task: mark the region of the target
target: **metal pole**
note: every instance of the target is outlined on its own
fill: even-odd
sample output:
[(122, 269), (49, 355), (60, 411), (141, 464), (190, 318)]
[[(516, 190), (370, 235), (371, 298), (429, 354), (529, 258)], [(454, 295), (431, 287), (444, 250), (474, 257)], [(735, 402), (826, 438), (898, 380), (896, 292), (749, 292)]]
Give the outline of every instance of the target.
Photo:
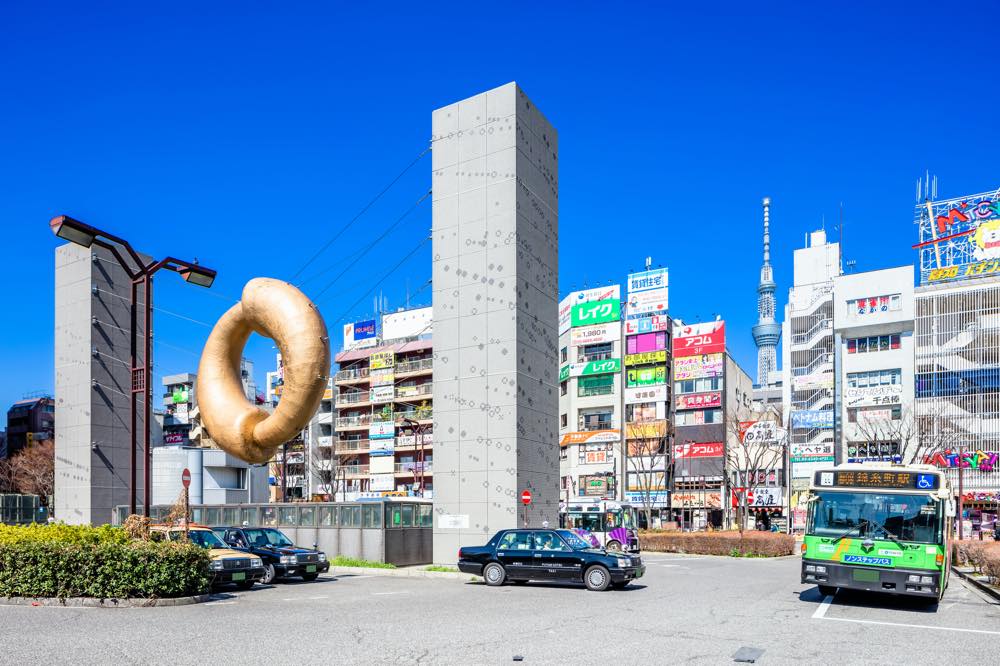
[(130, 439), (131, 443), (130, 452), (130, 515), (135, 515), (137, 511), (136, 467), (137, 459), (136, 449), (138, 445), (137, 428), (136, 386), (137, 359), (137, 283), (133, 280), (131, 286), (130, 315), (130, 375), (129, 379), (130, 385), (129, 391), (130, 405)]
[(963, 465), (964, 459), (961, 453), (959, 454), (958, 477), (958, 492), (959, 496), (958, 507), (958, 534), (959, 540), (963, 540), (963, 525), (964, 503), (963, 474)]
[(145, 276), (145, 317), (144, 340), (144, 390), (143, 394), (144, 428), (144, 506), (143, 515), (148, 518), (150, 514), (151, 482), (151, 460), (150, 423), (151, 413), (152, 347), (151, 342), (152, 334), (151, 330), (152, 312), (151, 300), (152, 288), (152, 275), (148, 273)]

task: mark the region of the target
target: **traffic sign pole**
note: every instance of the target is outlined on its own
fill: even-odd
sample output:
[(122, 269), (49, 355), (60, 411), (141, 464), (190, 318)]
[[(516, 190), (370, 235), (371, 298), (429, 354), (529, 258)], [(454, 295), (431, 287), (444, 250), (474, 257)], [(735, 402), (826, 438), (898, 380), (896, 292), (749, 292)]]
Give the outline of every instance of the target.
[(527, 528), (528, 526), (528, 511), (527, 513), (528, 506), (532, 501), (532, 493), (528, 490), (524, 490), (521, 495), (521, 499), (523, 506), (523, 517), (524, 527)]
[(189, 524), (189, 488), (191, 480), (191, 473), (186, 467), (182, 473), (181, 478), (184, 491), (184, 523), (185, 539), (188, 540)]

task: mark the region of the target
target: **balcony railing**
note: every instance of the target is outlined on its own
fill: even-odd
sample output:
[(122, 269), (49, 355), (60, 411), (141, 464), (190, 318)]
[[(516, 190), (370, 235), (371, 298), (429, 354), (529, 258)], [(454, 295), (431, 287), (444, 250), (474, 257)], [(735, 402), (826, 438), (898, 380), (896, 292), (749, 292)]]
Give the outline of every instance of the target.
[(363, 414), (352, 416), (340, 417), (336, 419), (336, 427), (339, 428), (366, 426), (370, 424), (372, 420), (370, 414)]
[(356, 391), (358, 392), (342, 393), (336, 395), (336, 402), (337, 406), (369, 402), (370, 396), (367, 391)]
[(820, 320), (814, 325), (807, 332), (793, 335), (792, 344), (803, 344), (808, 342), (819, 332), (826, 330), (832, 331), (832, 319), (826, 318)]
[(395, 473), (400, 474), (409, 474), (419, 472), (422, 467), (424, 473), (432, 472), (433, 463), (429, 461), (423, 463), (417, 462), (413, 462), (395, 463)]
[(433, 408), (429, 407), (425, 408), (420, 408), (412, 410), (397, 412), (394, 415), (396, 424), (400, 424), (409, 419), (414, 421), (429, 420), (433, 419)]
[(615, 428), (614, 422), (610, 421), (590, 422), (581, 422), (579, 429), (581, 431), (601, 431)]
[(361, 439), (359, 440), (341, 440), (336, 443), (335, 448), (337, 454), (347, 454), (368, 451), (370, 447), (370, 443), (369, 439)]
[(354, 368), (344, 369), (337, 372), (334, 377), (335, 381), (347, 381), (367, 378), (369, 375), (369, 367), (361, 367), (359, 368)]
[[(420, 438), (414, 435), (402, 435), (396, 437), (395, 446), (396, 450), (401, 449), (419, 448)], [(425, 448), (432, 446), (433, 442), (433, 433), (424, 433), (422, 436), (423, 441), (422, 443)]]
[(342, 466), (337, 469), (347, 476), (367, 476), (369, 472), (369, 465), (354, 465), (350, 466)]
[(395, 375), (432, 370), (433, 368), (433, 359), (431, 358), (414, 361), (405, 362), (396, 364), (395, 369)]
[(431, 396), (433, 393), (433, 383), (429, 382), (418, 386), (396, 386), (395, 391), (395, 397), (397, 401), (405, 401), (416, 398)]

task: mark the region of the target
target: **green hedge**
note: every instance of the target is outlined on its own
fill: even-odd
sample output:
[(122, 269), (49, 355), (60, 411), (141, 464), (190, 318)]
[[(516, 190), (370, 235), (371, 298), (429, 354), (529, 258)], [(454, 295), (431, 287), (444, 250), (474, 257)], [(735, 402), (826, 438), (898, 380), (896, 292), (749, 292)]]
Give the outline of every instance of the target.
[(791, 555), (795, 553), (795, 538), (787, 534), (749, 530), (744, 532), (742, 538), (738, 531), (686, 532), (668, 531), (654, 531), (639, 533), (640, 549), (646, 551), (671, 552), (694, 554), (771, 557)]
[(208, 551), (191, 544), (132, 541), (119, 528), (55, 525), (35, 525), (20, 527), (4, 527), (0, 532), (0, 597), (91, 597), (105, 599), (191, 596), (208, 592), (210, 581)]

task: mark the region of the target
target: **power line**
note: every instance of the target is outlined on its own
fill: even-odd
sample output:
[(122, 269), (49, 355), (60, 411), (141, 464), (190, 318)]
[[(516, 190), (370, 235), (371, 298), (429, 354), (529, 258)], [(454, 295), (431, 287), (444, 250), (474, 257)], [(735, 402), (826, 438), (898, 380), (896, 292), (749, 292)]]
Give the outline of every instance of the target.
[(321, 247), (291, 276), (290, 281), (295, 279), (319, 256), (327, 249), (349, 228), (363, 215), (414, 166), (431, 150), (430, 144), (428, 145), (394, 178), (377, 194), (346, 224), (337, 231), (332, 238)]
[(392, 231), (424, 201), (432, 194), (429, 190), (416, 201), (400, 216), (379, 236), (374, 239), (359, 252), (355, 258), (349, 263), (328, 283), (313, 297), (314, 302), (316, 300), (332, 286), (355, 265), (364, 255), (381, 241)]

